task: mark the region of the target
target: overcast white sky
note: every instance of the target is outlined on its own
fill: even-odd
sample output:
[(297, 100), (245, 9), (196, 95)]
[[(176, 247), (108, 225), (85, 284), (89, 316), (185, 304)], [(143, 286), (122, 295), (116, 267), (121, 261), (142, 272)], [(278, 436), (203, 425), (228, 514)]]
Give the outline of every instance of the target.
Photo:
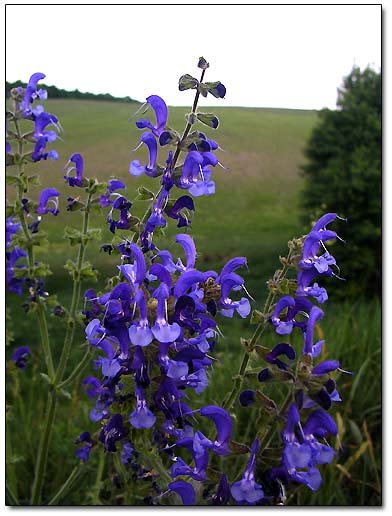
[[(323, 107), (335, 108), (337, 88), (355, 63), (362, 68), (369, 64), (378, 70), (381, 65), (381, 7), (376, 5), (241, 6), (237, 5), (201, 6), (179, 5), (142, 6), (124, 5), (109, 6), (99, 5), (8, 5), (6, 9), (6, 80), (11, 81), (19, 79), (27, 81), (31, 74), (38, 71), (47, 74), (44, 82), (61, 88), (131, 97), (143, 101), (149, 94), (160, 94), (169, 105), (190, 105), (194, 93), (177, 91), (178, 77), (186, 72), (198, 77), (197, 60), (202, 54), (211, 64), (205, 80), (221, 80), (227, 88), (225, 101), (202, 99), (201, 105), (217, 105), (319, 109)], [(17, 39), (13, 30), (18, 26)]]

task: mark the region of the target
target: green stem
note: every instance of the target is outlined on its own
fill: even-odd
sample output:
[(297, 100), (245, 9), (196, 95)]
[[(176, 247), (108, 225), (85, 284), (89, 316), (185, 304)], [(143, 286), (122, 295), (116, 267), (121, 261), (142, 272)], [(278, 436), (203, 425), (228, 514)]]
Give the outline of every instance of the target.
[(101, 505), (99, 498), (100, 491), (101, 487), (102, 477), (104, 469), (105, 463), (105, 455), (103, 450), (101, 448), (99, 455), (99, 461), (98, 465), (96, 478), (95, 483), (92, 490), (92, 505)]
[[(54, 369), (50, 346), (49, 342), (49, 338), (44, 309), (38, 295), (37, 296), (37, 315), (39, 323), (41, 338), (45, 361), (50, 379), (53, 380), (54, 376)], [(25, 213), (23, 209), (20, 209), (19, 213), (19, 217), (26, 242), (28, 263), (29, 276), (33, 278), (34, 272), (34, 262), (35, 262), (33, 246), (31, 244), (31, 235), (28, 226)], [(23, 156), (24, 148), (23, 137), (21, 133), (18, 120), (14, 118), (14, 123), (18, 141), (18, 151), (20, 156)], [(21, 207), (23, 195), (23, 188), (20, 184), (17, 190), (17, 198)], [(22, 179), (24, 172), (24, 166), (22, 160), (18, 165), (18, 176)]]
[[(185, 139), (188, 135), (191, 129), (192, 124), (188, 122), (185, 128), (182, 136), (180, 141), (177, 146), (173, 159), (171, 167), (173, 171), (174, 169), (180, 154), (182, 145)], [(193, 104), (192, 109), (192, 114), (196, 114), (197, 105), (201, 93), (197, 90)], [(144, 214), (141, 220), (141, 223), (145, 223), (151, 211), (152, 203)], [(135, 233), (132, 238), (132, 243), (136, 243), (139, 235)], [(162, 189), (162, 187), (155, 196), (153, 202), (157, 199)], [(201, 76), (200, 83), (204, 79), (205, 70), (203, 70)]]
[(13, 499), (12, 501), (13, 505), (19, 505), (17, 498), (17, 479), (15, 469), (15, 463), (13, 463), (13, 454), (11, 437), (11, 433), (9, 427), (8, 417), (6, 415), (6, 453), (7, 475), (9, 483), (7, 487), (12, 495), (9, 497)]
[(80, 374), (89, 363), (92, 354), (92, 350), (91, 346), (89, 346), (84, 354), (82, 359), (78, 364), (72, 373), (63, 381), (59, 384), (58, 385), (58, 389), (62, 389), (66, 387), (68, 385)]
[[(240, 392), (246, 371), (247, 366), (250, 359), (250, 352), (257, 343), (263, 334), (268, 324), (269, 319), (266, 316), (265, 319), (259, 323), (248, 345), (248, 350), (244, 353), (238, 373), (234, 378), (233, 387), (230, 393), (223, 402), (222, 407), (227, 410), (230, 410), (235, 400), (238, 396)], [(275, 301), (276, 295), (271, 290), (264, 305), (263, 314), (268, 315)], [(285, 264), (281, 272), (280, 279), (283, 279), (287, 273), (289, 266), (290, 252), (287, 259), (287, 264)]]
[(6, 482), (6, 493), (12, 506), (18, 506), (20, 505), (12, 489), (9, 485), (7, 481)]
[(277, 430), (277, 422), (285, 411), (286, 411), (290, 404), (292, 400), (292, 394), (293, 393), (289, 392), (286, 397), (272, 424), (266, 434), (265, 434), (259, 438), (259, 449), (261, 450), (268, 447), (272, 438)]
[(73, 285), (73, 291), (67, 327), (64, 342), (64, 344), (55, 376), (54, 383), (56, 387), (62, 381), (68, 360), (74, 337), (76, 322), (76, 317), (80, 299), (81, 285), (81, 277), (80, 272), (83, 264), (85, 249), (87, 245), (84, 239), (87, 235), (88, 230), (90, 203), (92, 195), (93, 194), (89, 193), (84, 213), (82, 233), (82, 239), (79, 246), (75, 275)]
[(46, 409), (46, 414), (37, 456), (34, 480), (31, 499), (31, 505), (40, 505), (41, 493), (43, 485), (46, 469), (47, 460), (48, 456), (49, 444), (51, 437), (57, 404), (57, 399), (56, 392), (52, 390), (48, 395), (48, 399)]
[(37, 306), (36, 311), (40, 329), (42, 346), (44, 353), (45, 362), (47, 366), (49, 378), (53, 381), (55, 374), (52, 356), (50, 346), (49, 337), (46, 319), (45, 310), (38, 296), (37, 297)]
[(60, 488), (58, 492), (54, 495), (48, 503), (47, 505), (50, 506), (56, 505), (59, 500), (65, 495), (72, 485), (76, 479), (80, 471), (81, 466), (80, 464), (76, 466), (75, 467), (66, 481)]

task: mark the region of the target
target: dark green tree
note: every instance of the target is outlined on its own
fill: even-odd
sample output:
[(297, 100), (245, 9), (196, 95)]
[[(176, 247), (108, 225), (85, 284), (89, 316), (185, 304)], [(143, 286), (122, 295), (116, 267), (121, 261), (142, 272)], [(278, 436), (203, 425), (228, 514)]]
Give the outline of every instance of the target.
[(341, 275), (347, 280), (341, 290), (338, 285), (334, 293), (346, 297), (381, 293), (381, 169), (382, 165), (381, 144), (381, 74), (370, 68), (361, 71), (358, 67), (354, 67), (351, 72), (343, 81), (342, 87), (338, 91), (337, 110), (324, 109), (320, 111), (318, 122), (312, 133), (305, 150), (307, 161), (302, 167), (305, 183), (302, 200), (306, 227), (320, 215), (327, 212), (334, 212), (348, 219), (348, 223), (339, 223), (338, 234), (347, 242), (347, 246), (335, 245), (329, 250), (337, 258), (341, 271)]

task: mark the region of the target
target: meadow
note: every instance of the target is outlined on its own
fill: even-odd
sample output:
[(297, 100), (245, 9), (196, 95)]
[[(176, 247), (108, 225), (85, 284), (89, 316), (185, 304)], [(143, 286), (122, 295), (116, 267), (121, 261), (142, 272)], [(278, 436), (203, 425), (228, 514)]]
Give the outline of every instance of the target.
[[(247, 287), (254, 299), (253, 307), (261, 309), (267, 292), (266, 282), (279, 266), (279, 255), (287, 255), (287, 240), (305, 233), (310, 229), (301, 222), (300, 199), (302, 183), (299, 166), (303, 161), (303, 149), (318, 116), (315, 111), (218, 107), (213, 110), (221, 122), (217, 132), (207, 128), (206, 133), (220, 143), (219, 160), (226, 169), (218, 167), (214, 170), (216, 195), (195, 199), (196, 208), (191, 231), (198, 253), (198, 265), (201, 270), (213, 269), (219, 271), (225, 261), (236, 256), (247, 256), (249, 269), (243, 272)], [(336, 442), (337, 460), (323, 469), (323, 487), (315, 494), (301, 487), (288, 502), (295, 505), (379, 505), (381, 498), (381, 310), (379, 299), (361, 299), (337, 303), (332, 297), (325, 307), (326, 314), (321, 327), (327, 343), (327, 357), (339, 359), (344, 370), (353, 371), (354, 375), (342, 374), (339, 383), (343, 405), (335, 404), (333, 411), (338, 420), (342, 451)], [(55, 144), (61, 160), (40, 163), (37, 168), (43, 185), (60, 189), (62, 210), (57, 217), (46, 216), (41, 228), (49, 233), (50, 247), (44, 252), (37, 252), (38, 258), (49, 263), (54, 275), (47, 280), (47, 290), (56, 290), (61, 305), (69, 306), (72, 284), (63, 264), (67, 258), (74, 258), (75, 251), (63, 237), (64, 226), (80, 227), (79, 215), (65, 211), (66, 198), (77, 193), (64, 183), (62, 169), (73, 152), (81, 152), (85, 161), (85, 175), (105, 180), (114, 175), (126, 183), (126, 198), (136, 199), (138, 186), (143, 185), (156, 193), (158, 185), (148, 178), (136, 178), (127, 173), (131, 159), (146, 161), (146, 150), (131, 151), (139, 144), (140, 132), (128, 119), (138, 104), (72, 100), (48, 100), (46, 110), (57, 115), (64, 129), (63, 140)], [(9, 485), (22, 502), (28, 499), (33, 468), (45, 397), (43, 382), (39, 375), (44, 362), (36, 352), (27, 373), (10, 371), (7, 381), (7, 392), (10, 408), (8, 439)], [(65, 479), (77, 462), (72, 443), (82, 430), (97, 430), (88, 418), (90, 402), (80, 386), (82, 375), (69, 400), (63, 400), (59, 409), (49, 461), (46, 490), (50, 492)], [(253, 331), (248, 321), (222, 318), (220, 328), (224, 336), (215, 346), (216, 361), (207, 390), (203, 393), (201, 403), (219, 403), (230, 388), (242, 355), (240, 336), (249, 337)], [(59, 502), (64, 505), (118, 503), (105, 496), (112, 473), (108, 459), (97, 476), (97, 457), (93, 456), (75, 483)], [(38, 333), (33, 316), (25, 315), (18, 296), (7, 295), (7, 304), (13, 314), (8, 326), (14, 337), (12, 348), (27, 344), (34, 352), (38, 347)], [(98, 284), (85, 284), (85, 288), (104, 289), (106, 278), (115, 275), (118, 257), (101, 252), (98, 246), (111, 241), (111, 233), (105, 227), (101, 242), (92, 241), (86, 256), (100, 272)], [(238, 418), (235, 438), (241, 442), (256, 423), (252, 412), (242, 409)], [(61, 350), (64, 328), (57, 318), (50, 318), (49, 323), (55, 358)], [(169, 125), (182, 132), (188, 108), (169, 108)], [(83, 332), (80, 328), (72, 354), (71, 365), (79, 362), (85, 351)], [(174, 240), (175, 228), (173, 223), (160, 240), (171, 251), (178, 252)], [(147, 207), (146, 201), (136, 201), (133, 206), (134, 214), (141, 216)], [(105, 215), (93, 215), (91, 227), (104, 227)], [(277, 343), (272, 332), (265, 335), (265, 346)], [(40, 189), (36, 188), (34, 194), (37, 199)], [(28, 382), (32, 368), (33, 380)]]

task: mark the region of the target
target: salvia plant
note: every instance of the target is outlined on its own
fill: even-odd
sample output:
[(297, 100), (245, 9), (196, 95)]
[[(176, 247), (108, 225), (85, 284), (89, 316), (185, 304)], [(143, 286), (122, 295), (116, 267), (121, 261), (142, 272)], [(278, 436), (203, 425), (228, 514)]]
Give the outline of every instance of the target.
[[(223, 98), (227, 90), (221, 82), (204, 82), (209, 63), (199, 58), (200, 80), (186, 73), (179, 80), (179, 90), (195, 90), (194, 102), (182, 133), (168, 126), (168, 109), (163, 99), (153, 93), (131, 118), (140, 131), (140, 140), (129, 166), (129, 175), (156, 178), (157, 194), (139, 186), (137, 199), (145, 200), (149, 207), (141, 219), (134, 214), (133, 203), (124, 195), (125, 183), (112, 177), (104, 182), (85, 176), (84, 159), (78, 152), (63, 160), (60, 168), (70, 192), (63, 209), (82, 216), (81, 229), (66, 227), (63, 235), (76, 250), (76, 257), (65, 264), (74, 284), (70, 308), (63, 308), (55, 294), (46, 291), (45, 280), (50, 271), (48, 265), (36, 260), (35, 247), (46, 245), (45, 218), (58, 216), (61, 192), (49, 186), (42, 190), (36, 203), (29, 196), (31, 188), (39, 185), (39, 175), (32, 173), (42, 160), (59, 160), (55, 142), (62, 134), (61, 122), (41, 105), (47, 94), (38, 84), (45, 76), (41, 73), (32, 74), (26, 88), (12, 89), (7, 114), (7, 137), (6, 148), (7, 184), (15, 189), (15, 197), (7, 205), (6, 232), (6, 282), (8, 291), (23, 298), (23, 308), (35, 316), (40, 332), (40, 342), (13, 349), (11, 363), (22, 374), (28, 374), (32, 350), (43, 354), (47, 370), (40, 373), (47, 383), (47, 403), (36, 458), (30, 505), (55, 504), (62, 500), (80, 471), (97, 453), (102, 476), (106, 460), (116, 474), (113, 481), (122, 484), (128, 505), (282, 505), (298, 486), (315, 491), (322, 488), (322, 467), (335, 459), (340, 447), (337, 424), (331, 414), (333, 404), (341, 401), (335, 380), (342, 370), (338, 360), (325, 359), (325, 342), (318, 337), (328, 291), (319, 283), (323, 276), (339, 276), (339, 268), (326, 246), (340, 237), (331, 228), (338, 215), (330, 212), (321, 217), (305, 236), (289, 241), (287, 257), (280, 257), (281, 267), (267, 284), (268, 294), (264, 307), (254, 307), (241, 275), (248, 262), (243, 256), (230, 258), (220, 270), (198, 270), (196, 245), (189, 231), (199, 196), (212, 196), (221, 167), (219, 143), (203, 131), (218, 129), (219, 117), (198, 110), (199, 95)], [(43, 489), (55, 418), (65, 416), (56, 411), (60, 399), (80, 377), (95, 432), (82, 431), (70, 444), (76, 468), (54, 494)], [(221, 345), (218, 317), (249, 319), (255, 330), (240, 340), (244, 351), (230, 390), (220, 402), (205, 406), (199, 402), (213, 372), (214, 353)], [(85, 248), (100, 237), (100, 229), (89, 226), (91, 212), (100, 211), (114, 238), (99, 247), (117, 260), (117, 266), (104, 291), (82, 290), (82, 283), (96, 279), (97, 270), (85, 259)], [(54, 356), (46, 319), (51, 314), (67, 321), (60, 356)], [(72, 372), (65, 374), (75, 339), (75, 328), (80, 323), (84, 326), (86, 345), (84, 357)], [(247, 430), (247, 442), (237, 442), (233, 437), (240, 412), (256, 411), (258, 424)], [(157, 237), (169, 224), (179, 229), (168, 250), (157, 246)], [(272, 349), (264, 346), (261, 339), (266, 329), (276, 333), (276, 344)], [(21, 504), (9, 481), (6, 488), (11, 505)], [(137, 159), (137, 149), (143, 145), (149, 152), (146, 164)]]

